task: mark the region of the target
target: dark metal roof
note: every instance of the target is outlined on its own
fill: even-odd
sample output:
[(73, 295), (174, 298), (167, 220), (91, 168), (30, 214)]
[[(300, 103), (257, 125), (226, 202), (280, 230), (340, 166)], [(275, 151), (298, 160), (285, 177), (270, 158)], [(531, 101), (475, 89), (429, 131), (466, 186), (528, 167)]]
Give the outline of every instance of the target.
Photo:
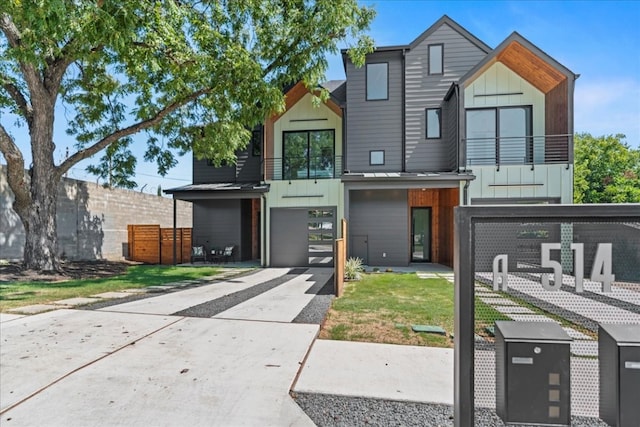
[(257, 182), (249, 183), (220, 183), (192, 184), (165, 190), (164, 193), (173, 195), (177, 199), (185, 200), (200, 199), (244, 198), (252, 198), (259, 197), (260, 195), (269, 191), (269, 184)]

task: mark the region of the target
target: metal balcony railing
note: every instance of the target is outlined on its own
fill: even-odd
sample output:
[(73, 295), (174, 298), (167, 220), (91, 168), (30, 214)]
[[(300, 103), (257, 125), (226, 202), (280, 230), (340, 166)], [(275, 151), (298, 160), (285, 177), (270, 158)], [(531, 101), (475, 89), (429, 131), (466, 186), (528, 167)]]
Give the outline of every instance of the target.
[(264, 180), (283, 180), (328, 179), (341, 177), (342, 171), (342, 156), (317, 156), (315, 157), (296, 157), (274, 158), (265, 158), (263, 162)]
[(467, 166), (480, 165), (530, 165), (564, 163), (569, 163), (569, 156), (573, 135), (569, 134), (553, 135), (509, 137), (470, 138), (463, 140), (466, 144), (466, 159)]

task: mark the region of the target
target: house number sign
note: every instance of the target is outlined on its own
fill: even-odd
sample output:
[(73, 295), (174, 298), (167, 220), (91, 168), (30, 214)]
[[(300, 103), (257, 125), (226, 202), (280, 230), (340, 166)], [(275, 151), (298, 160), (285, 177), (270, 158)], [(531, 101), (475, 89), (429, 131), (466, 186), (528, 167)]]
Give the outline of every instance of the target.
[[(615, 278), (612, 269), (612, 243), (601, 243), (597, 246), (590, 277), (590, 281), (600, 282), (602, 287), (602, 292), (611, 292), (611, 285)], [(549, 280), (549, 273), (542, 273), (541, 278), (542, 287), (546, 290), (551, 291), (555, 291), (560, 289), (562, 285), (562, 267), (560, 263), (550, 259), (551, 250), (561, 250), (561, 243), (541, 243), (541, 267), (546, 268), (551, 268), (553, 271), (554, 282), (552, 285)], [(493, 290), (498, 291), (501, 285), (503, 291), (506, 291), (508, 286), (508, 254), (498, 254), (493, 261)], [(574, 259), (575, 289), (578, 294), (584, 292), (584, 243), (571, 243), (570, 248), (574, 253)]]

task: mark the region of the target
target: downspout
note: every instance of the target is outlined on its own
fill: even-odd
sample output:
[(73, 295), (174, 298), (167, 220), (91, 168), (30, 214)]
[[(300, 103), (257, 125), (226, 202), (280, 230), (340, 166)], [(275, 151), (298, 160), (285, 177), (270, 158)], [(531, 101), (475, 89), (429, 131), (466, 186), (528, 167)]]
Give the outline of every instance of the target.
[(262, 215), (261, 216), (262, 221), (261, 234), (262, 234), (261, 239), (261, 266), (266, 268), (266, 235), (267, 237), (266, 220), (267, 212), (266, 205), (267, 207), (266, 197), (265, 193), (262, 193), (261, 198), (262, 207), (261, 208)]
[(468, 201), (468, 189), (470, 184), (470, 180), (468, 178), (466, 181), (465, 179), (465, 184), (463, 188), (463, 206), (465, 206), (469, 204)]
[(177, 245), (176, 241), (177, 233), (176, 227), (177, 219), (177, 202), (174, 193), (173, 198), (173, 265), (176, 266), (177, 262)]
[(401, 170), (402, 172), (406, 172), (406, 80), (406, 68), (405, 70), (406, 64), (406, 49), (402, 49), (402, 74), (401, 78), (402, 84), (402, 114), (401, 118), (402, 124), (402, 132), (401, 147), (402, 145)]
[(461, 156), (461, 148), (462, 142), (460, 136), (460, 107), (459, 92), (459, 88), (458, 84), (454, 84), (454, 89), (456, 117), (456, 135), (455, 135), (457, 146), (457, 153), (456, 168), (459, 172), (461, 168), (461, 164), (460, 160)]

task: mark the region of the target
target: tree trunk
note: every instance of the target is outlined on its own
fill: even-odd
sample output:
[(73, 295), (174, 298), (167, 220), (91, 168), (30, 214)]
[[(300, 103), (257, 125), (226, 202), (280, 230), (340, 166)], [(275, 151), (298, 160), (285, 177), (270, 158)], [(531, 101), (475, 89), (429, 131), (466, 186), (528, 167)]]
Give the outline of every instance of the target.
[(52, 179), (35, 182), (32, 176), (31, 189), (32, 201), (30, 208), (22, 215), (18, 214), (22, 220), (25, 230), (24, 264), (27, 269), (41, 271), (62, 271), (57, 250), (58, 246), (57, 237), (56, 215), (57, 195), (57, 180)]

